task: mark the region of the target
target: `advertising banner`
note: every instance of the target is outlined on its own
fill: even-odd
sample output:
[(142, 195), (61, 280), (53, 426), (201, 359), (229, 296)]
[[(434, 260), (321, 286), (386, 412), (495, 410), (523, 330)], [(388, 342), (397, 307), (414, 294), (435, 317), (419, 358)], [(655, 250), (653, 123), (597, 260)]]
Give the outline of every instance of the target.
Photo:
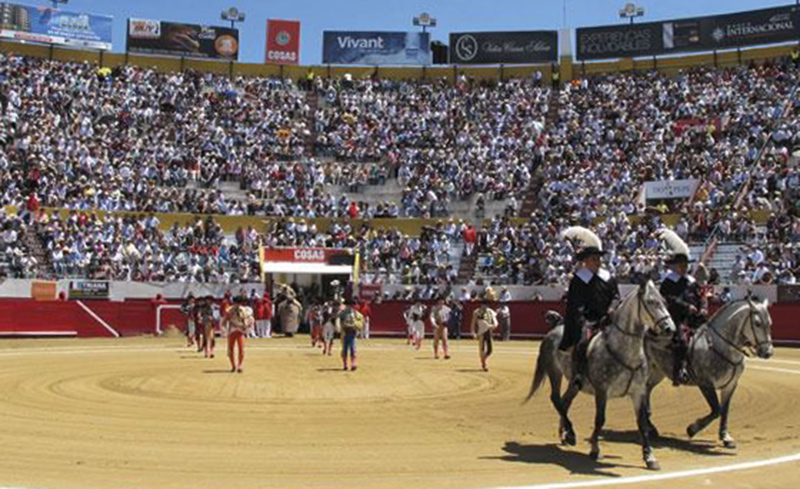
[(798, 30), (798, 8), (794, 6), (771, 8), (738, 13), (667, 22), (663, 23), (663, 46), (665, 52), (695, 50), (712, 50), (789, 41), (800, 38)]
[(427, 65), (431, 63), (432, 59), (430, 47), (430, 34), (418, 32), (365, 32), (343, 31), (324, 31), (323, 36), (323, 64), (373, 65)]
[(603, 59), (629, 57), (649, 56), (659, 54), (662, 49), (661, 23), (640, 23), (632, 25), (623, 25), (582, 28), (576, 29), (577, 59), (582, 60)]
[(52, 301), (57, 299), (57, 281), (51, 281), (33, 280), (31, 283), (31, 296), (34, 300), (41, 301)]
[(110, 294), (110, 284), (106, 281), (80, 280), (71, 280), (69, 287), (69, 299), (108, 299)]
[(112, 17), (108, 16), (91, 14), (70, 12), (52, 8), (27, 6), (10, 3), (0, 3), (0, 37), (14, 40), (63, 45), (82, 48), (105, 50), (112, 50)]
[(299, 64), (300, 56), (300, 22), (283, 20), (269, 19), (267, 22), (267, 38), (265, 62), (269, 63), (295, 65)]
[(686, 180), (664, 181), (650, 181), (645, 183), (645, 196), (646, 200), (683, 199), (687, 199), (691, 197), (699, 184), (699, 180), (693, 179)]
[(220, 59), (237, 60), (239, 51), (239, 30), (225, 27), (204, 26), (192, 24), (185, 24), (153, 20), (131, 18), (128, 23), (127, 48), (129, 52)]
[(525, 31), (521, 32), (490, 32), (450, 33), (450, 63), (462, 65), (467, 64), (528, 64), (548, 62), (556, 62), (558, 54), (558, 33), (554, 31)]
[(800, 39), (800, 9), (795, 6), (786, 6), (730, 14), (626, 25), (606, 26), (577, 29), (577, 59), (583, 60), (646, 56), (692, 51), (710, 51), (764, 44), (785, 42)]
[(352, 257), (353, 255), (348, 250), (325, 248), (264, 248), (262, 251), (262, 261), (269, 262), (275, 261), (280, 262), (338, 264), (342, 261), (339, 257), (344, 256)]

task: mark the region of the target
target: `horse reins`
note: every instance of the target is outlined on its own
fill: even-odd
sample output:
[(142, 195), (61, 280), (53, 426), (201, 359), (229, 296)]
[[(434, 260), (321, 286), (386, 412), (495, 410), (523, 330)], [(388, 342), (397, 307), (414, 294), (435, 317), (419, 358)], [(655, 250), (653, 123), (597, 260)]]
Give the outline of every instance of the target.
[[(630, 372), (630, 374), (626, 388), (622, 396), (627, 396), (632, 385), (636, 373), (644, 367), (647, 361), (643, 356), (641, 363), (636, 367), (632, 367), (623, 360), (618, 353), (612, 350), (608, 341), (605, 341), (605, 349), (614, 361)], [(654, 320), (654, 316), (647, 306), (642, 304), (644, 302), (642, 298), (638, 296), (637, 301), (637, 315), (639, 324), (643, 324), (641, 312), (643, 307), (649, 316)], [(640, 337), (639, 333), (631, 333), (624, 330), (617, 325), (615, 321), (612, 321), (612, 327), (625, 336), (632, 337)], [(659, 328), (662, 323), (670, 320), (670, 316), (667, 315), (655, 321), (655, 326)]]
[[(746, 357), (750, 357), (747, 351), (739, 346), (715, 329), (710, 327), (710, 325), (706, 325), (701, 334), (708, 335), (708, 331), (712, 332), (732, 349), (740, 353), (743, 357), (737, 362), (732, 360), (722, 352), (715, 348), (713, 341), (709, 340), (709, 349), (715, 354), (721, 358), (727, 363), (733, 367), (729, 380), (720, 389), (726, 389), (736, 377), (736, 371), (743, 366)], [(755, 328), (753, 316), (753, 311), (754, 307), (748, 300), (748, 318), (753, 336), (757, 343), (756, 347), (759, 347), (766, 342), (759, 341), (755, 333)], [(696, 340), (691, 344), (691, 351), (694, 352), (696, 345)], [(689, 365), (691, 369), (691, 355), (689, 355)]]

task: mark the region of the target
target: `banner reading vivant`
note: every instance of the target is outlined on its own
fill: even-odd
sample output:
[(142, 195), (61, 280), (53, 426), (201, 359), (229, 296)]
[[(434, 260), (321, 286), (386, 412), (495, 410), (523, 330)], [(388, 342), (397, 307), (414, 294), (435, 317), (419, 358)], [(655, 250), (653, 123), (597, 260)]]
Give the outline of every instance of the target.
[(429, 65), (432, 61), (430, 46), (430, 34), (418, 32), (384, 32), (324, 31), (323, 36), (323, 64), (379, 65)]

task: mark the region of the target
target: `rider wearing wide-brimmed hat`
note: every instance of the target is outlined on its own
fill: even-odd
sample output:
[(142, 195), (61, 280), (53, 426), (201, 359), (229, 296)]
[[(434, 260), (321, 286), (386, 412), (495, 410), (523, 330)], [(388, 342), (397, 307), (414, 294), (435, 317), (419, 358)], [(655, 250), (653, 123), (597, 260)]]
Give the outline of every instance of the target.
[(686, 366), (687, 343), (681, 329), (684, 325), (693, 330), (707, 322), (707, 313), (701, 287), (697, 281), (689, 272), (689, 264), (693, 262), (689, 248), (683, 240), (673, 231), (665, 228), (659, 232), (659, 236), (666, 244), (670, 250), (667, 259), (663, 262), (667, 269), (662, 281), (660, 292), (667, 304), (669, 312), (677, 328), (673, 341), (674, 362), (673, 381), (676, 385), (688, 381), (688, 374)]
[(601, 240), (591, 230), (577, 226), (566, 229), (561, 236), (577, 244), (575, 261), (579, 264), (570, 282), (568, 291), (564, 333), (559, 349), (563, 351), (573, 351), (573, 382), (579, 386), (581, 385), (585, 368), (587, 342), (583, 333), (585, 327), (601, 327), (609, 322), (613, 307), (620, 297), (617, 281), (608, 270), (602, 268), (601, 258), (604, 254)]

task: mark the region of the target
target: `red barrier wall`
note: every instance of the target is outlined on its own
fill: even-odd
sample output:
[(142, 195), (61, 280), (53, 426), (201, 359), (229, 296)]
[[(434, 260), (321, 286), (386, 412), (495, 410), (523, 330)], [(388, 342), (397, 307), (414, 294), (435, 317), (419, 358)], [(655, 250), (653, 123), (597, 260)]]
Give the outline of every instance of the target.
[[(520, 337), (541, 336), (546, 334), (548, 330), (544, 320), (545, 313), (549, 310), (556, 310), (564, 314), (564, 302), (513, 302), (509, 304), (511, 312), (512, 335)], [(372, 334), (406, 335), (406, 326), (403, 313), (411, 304), (403, 301), (389, 301), (379, 304), (372, 304), (371, 325), (370, 329)], [(473, 311), (481, 304), (472, 302), (465, 304), (460, 332), (464, 335), (469, 334), (470, 323)], [(429, 308), (433, 303), (424, 303)]]
[[(74, 301), (39, 302), (29, 299), (0, 299), (0, 333), (68, 332), (75, 331), (81, 337), (109, 337), (113, 335)], [(114, 302), (98, 300), (86, 300), (84, 304), (123, 336), (129, 336), (155, 333), (156, 317), (156, 305), (148, 300), (133, 300), (122, 302)], [(511, 310), (513, 336), (522, 337), (540, 336), (548, 332), (543, 315), (551, 308), (563, 313), (564, 304), (560, 302), (513, 302), (508, 304)], [(391, 301), (372, 305), (371, 332), (376, 335), (386, 335), (403, 336), (407, 332), (402, 312), (410, 305), (406, 302)], [(774, 304), (770, 308), (773, 321), (773, 337), (775, 341), (793, 342), (800, 343), (800, 304), (795, 303)], [(185, 329), (186, 320), (177, 308), (162, 310), (162, 328), (165, 329), (172, 325)], [(469, 320), (478, 303), (466, 303), (460, 332), (464, 335), (469, 334)]]

